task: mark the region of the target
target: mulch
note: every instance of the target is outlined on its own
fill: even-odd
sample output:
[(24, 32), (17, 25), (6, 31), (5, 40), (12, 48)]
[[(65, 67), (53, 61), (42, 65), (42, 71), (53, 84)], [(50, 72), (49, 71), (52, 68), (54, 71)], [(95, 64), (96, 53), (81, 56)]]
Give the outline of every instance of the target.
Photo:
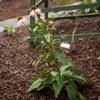
[(14, 17), (22, 16), (28, 14), (29, 4), (29, 0), (2, 0), (2, 2), (0, 2), (0, 21), (11, 18), (16, 18)]
[(68, 34), (72, 34), (75, 28), (76, 27), (77, 27), (75, 31), (75, 34), (82, 34), (80, 33), (85, 34), (83, 33), (87, 34), (92, 33), (96, 33), (100, 32), (100, 16), (96, 17), (86, 18), (76, 18), (71, 20), (69, 19), (63, 20), (59, 20), (55, 21), (55, 24), (54, 22), (53, 27), (55, 27), (54, 34), (59, 34), (59, 35), (64, 33)]
[[(53, 91), (47, 88), (39, 92), (33, 92), (29, 94), (25, 93), (30, 84), (30, 80), (36, 76), (41, 69), (42, 68), (37, 68), (33, 71), (33, 64), (35, 60), (31, 57), (32, 48), (30, 48), (28, 41), (24, 41), (23, 39), (28, 36), (28, 32), (26, 28), (25, 27), (21, 27), (17, 29), (17, 31), (12, 36), (6, 35), (4, 32), (0, 33), (0, 100), (65, 100), (66, 98), (66, 92), (62, 91), (61, 95), (56, 99), (54, 97)], [(85, 85), (81, 86), (80, 84), (78, 87), (81, 92), (86, 98), (86, 100), (100, 100), (100, 59), (96, 59), (100, 56), (100, 39), (93, 38), (85, 39), (84, 39), (80, 38), (82, 39), (75, 40), (75, 46), (74, 51), (70, 51), (68, 54), (69, 59), (71, 59), (75, 64), (75, 65), (79, 67), (84, 75), (93, 83), (89, 86)], [(95, 17), (93, 18), (88, 18), (78, 19), (78, 25), (77, 29), (75, 33), (83, 33), (100, 32), (100, 17)], [(17, 4), (16, 5), (14, 0), (11, 0), (11, 3), (16, 6), (9, 7), (10, 5), (9, 2), (4, 1), (5, 3), (0, 4), (0, 9), (4, 9), (2, 8), (3, 6), (5, 10), (0, 13), (0, 20), (2, 20), (8, 18), (13, 17), (20, 14), (21, 10), (22, 9), (23, 15), (27, 13), (25, 10), (29, 7), (23, 4), (25, 7), (25, 9), (19, 8), (21, 7), (21, 0), (16, 0)], [(55, 29), (54, 34), (62, 34), (66, 32), (67, 34), (71, 34), (72, 33), (74, 29), (76, 24), (76, 20), (59, 20), (61, 21), (56, 21), (54, 24)], [(17, 14), (16, 12), (10, 13), (9, 12), (11, 12), (11, 9), (17, 11)], [(72, 41), (70, 41), (65, 40), (70, 43)], [(9, 4), (9, 6), (4, 6), (8, 4)], [(20, 9), (19, 11), (16, 9)], [(16, 8), (17, 5), (18, 8)], [(6, 11), (6, 13), (3, 12)], [(9, 17), (8, 14), (8, 12), (9, 13)]]

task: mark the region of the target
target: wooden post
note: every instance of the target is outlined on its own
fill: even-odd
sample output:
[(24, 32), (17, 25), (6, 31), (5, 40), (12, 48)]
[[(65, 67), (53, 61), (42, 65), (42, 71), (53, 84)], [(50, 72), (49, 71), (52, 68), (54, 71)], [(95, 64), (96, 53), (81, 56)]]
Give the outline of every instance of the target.
[[(97, 8), (97, 9), (99, 12), (100, 14), (100, 7)], [(96, 0), (97, 3), (100, 3), (100, 0)]]
[[(36, 21), (35, 20), (35, 18), (34, 17), (30, 17), (30, 28), (33, 29), (35, 27), (32, 26), (32, 22)], [(32, 39), (33, 41), (32, 37), (33, 39), (33, 35), (31, 31), (29, 31), (30, 40), (29, 38), (30, 45), (31, 44), (33, 43)], [(35, 0), (30, 0), (30, 7), (33, 5), (35, 5)]]
[[(44, 4), (45, 8), (48, 8), (48, 0), (45, 0)], [(45, 13), (45, 19), (48, 19), (48, 13), (49, 12)]]

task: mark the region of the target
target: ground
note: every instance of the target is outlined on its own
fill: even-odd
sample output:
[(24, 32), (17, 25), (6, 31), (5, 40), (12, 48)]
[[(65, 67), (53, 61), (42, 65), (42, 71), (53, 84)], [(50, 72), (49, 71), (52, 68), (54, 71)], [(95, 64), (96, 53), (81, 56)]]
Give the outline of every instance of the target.
[[(2, 0), (2, 2), (0, 2), (0, 21), (6, 19), (13, 18), (24, 15), (28, 14), (29, 4), (29, 0)], [(15, 2), (15, 3), (14, 4), (14, 2)]]
[[(4, 32), (0, 33), (0, 100), (65, 100), (66, 98), (66, 93), (62, 90), (62, 95), (58, 96), (60, 97), (56, 99), (54, 97), (53, 91), (48, 89), (43, 90), (39, 92), (32, 92), (31, 94), (27, 94), (26, 91), (30, 84), (30, 80), (36, 76), (41, 69), (42, 68), (37, 68), (33, 70), (32, 66), (34, 62), (34, 59), (32, 59), (31, 54), (32, 48), (30, 48), (30, 46), (28, 42), (23, 40), (27, 35), (28, 37), (28, 32), (26, 28), (24, 27), (20, 27), (22, 28), (18, 28), (15, 34), (11, 36), (6, 35)], [(73, 60), (76, 66), (78, 66), (84, 74), (92, 83), (92, 85), (87, 85), (83, 86), (79, 85), (79, 89), (86, 98), (86, 100), (100, 100), (100, 60), (96, 58), (100, 57), (100, 39), (91, 38), (87, 39), (82, 39), (82, 38), (78, 40), (75, 40), (75, 51), (71, 51), (68, 55), (69, 59)], [(81, 18), (77, 20), (78, 26), (76, 32), (74, 33), (83, 33), (100, 32), (100, 17), (95, 17), (93, 18), (85, 18), (81, 19)], [(5, 10), (0, 13), (0, 20), (6, 19), (7, 18), (14, 17), (18, 16), (21, 12), (21, 2), (23, 2), (19, 0), (17, 1), (18, 5), (16, 5), (14, 0), (11, 1), (12, 5), (10, 9), (9, 7), (10, 3), (5, 1), (5, 3), (1, 4), (0, 5), (0, 10)], [(54, 24), (55, 29), (54, 34), (62, 34), (65, 32), (68, 34), (72, 34), (73, 31), (75, 27), (76, 21), (76, 20), (65, 20), (61, 21), (60, 19), (60, 21), (56, 21)], [(27, 3), (25, 4), (25, 9), (22, 9), (23, 14), (21, 15), (27, 14), (26, 8), (28, 8)], [(11, 9), (12, 11), (13, 7), (15, 7), (13, 12), (13, 15)], [(65, 40), (70, 43), (72, 41), (70, 41)], [(16, 13), (15, 11), (17, 11), (17, 15)], [(17, 9), (16, 6), (18, 7)]]

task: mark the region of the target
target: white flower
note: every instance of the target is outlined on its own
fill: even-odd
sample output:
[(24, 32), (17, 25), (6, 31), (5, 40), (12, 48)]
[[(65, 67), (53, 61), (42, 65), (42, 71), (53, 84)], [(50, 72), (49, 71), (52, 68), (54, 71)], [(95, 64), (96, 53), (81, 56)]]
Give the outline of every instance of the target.
[(69, 49), (70, 48), (70, 44), (66, 43), (61, 43), (60, 46), (61, 47)]
[(35, 14), (35, 10), (33, 10), (30, 12), (30, 16), (35, 17), (36, 13)]
[(35, 9), (36, 14), (39, 14), (40, 16), (41, 12), (41, 9), (37, 8), (38, 9)]
[(38, 9), (33, 10), (30, 12), (30, 16), (35, 17), (35, 15), (40, 15), (41, 13), (41, 9), (37, 8)]
[(18, 22), (17, 25), (20, 26), (26, 25), (27, 21), (25, 18), (21, 18), (21, 16), (19, 20), (18, 18)]

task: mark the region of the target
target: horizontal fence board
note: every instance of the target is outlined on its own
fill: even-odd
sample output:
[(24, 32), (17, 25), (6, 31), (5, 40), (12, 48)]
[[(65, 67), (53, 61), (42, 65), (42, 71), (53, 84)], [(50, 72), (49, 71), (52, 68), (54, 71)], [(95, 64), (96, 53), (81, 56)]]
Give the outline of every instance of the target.
[(67, 19), (71, 19), (80, 18), (89, 17), (93, 17), (100, 16), (100, 13), (90, 13), (88, 14), (84, 14), (78, 15), (74, 15), (62, 17), (56, 17), (54, 18), (50, 17), (50, 19), (56, 20)]
[[(89, 33), (85, 34), (74, 34), (74, 39), (85, 38), (100, 38), (100, 33)], [(65, 40), (66, 39), (70, 40), (73, 36), (72, 34), (70, 35), (57, 35), (52, 37), (55, 39), (61, 39)]]
[[(100, 33), (89, 33), (85, 34), (74, 34), (74, 39), (85, 38), (83, 39), (94, 38), (100, 38)], [(70, 35), (57, 35), (53, 36), (53, 39), (59, 39), (64, 40), (68, 40), (72, 39), (73, 35), (72, 34)], [(31, 37), (29, 40), (29, 42), (33, 42), (34, 38)]]
[(70, 10), (81, 9), (85, 8), (84, 9), (88, 8), (99, 7), (100, 7), (100, 3), (94, 3), (90, 4), (86, 4), (74, 5), (64, 6), (60, 7), (48, 8), (44, 8), (40, 10), (44, 13), (53, 12), (63, 11)]

